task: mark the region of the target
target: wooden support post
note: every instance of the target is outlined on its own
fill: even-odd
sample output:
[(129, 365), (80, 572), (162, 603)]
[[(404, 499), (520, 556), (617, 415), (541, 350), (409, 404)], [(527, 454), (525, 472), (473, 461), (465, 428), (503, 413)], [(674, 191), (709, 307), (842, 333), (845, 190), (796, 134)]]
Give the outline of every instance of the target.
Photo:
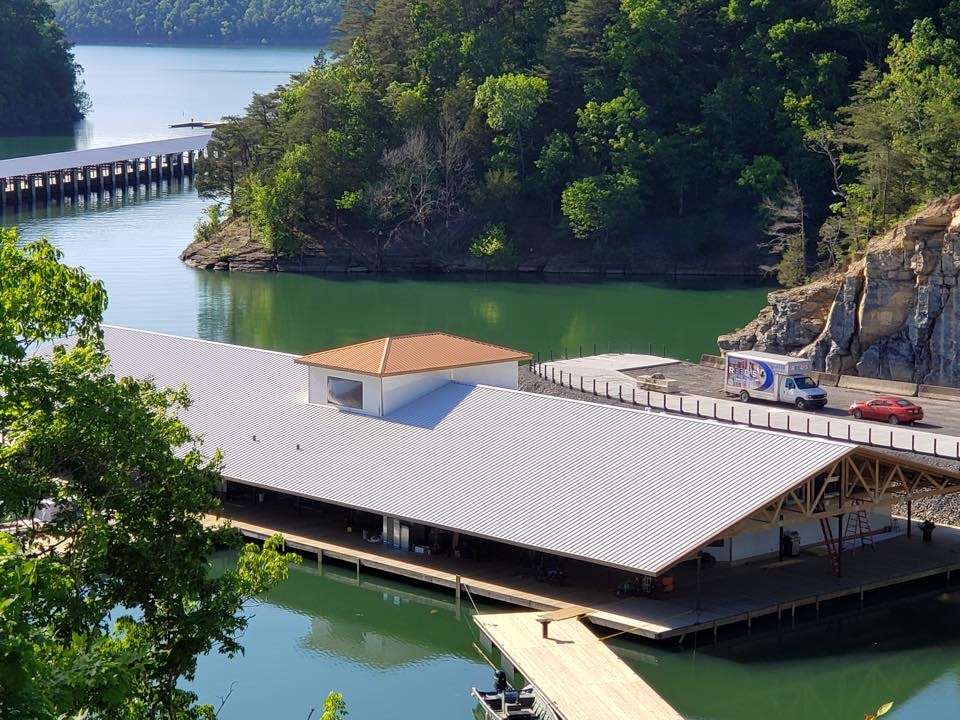
[(19, 211), (21, 207), (22, 201), (22, 178), (18, 176), (14, 179), (15, 193), (15, 205), (17, 210)]
[(360, 581), (361, 559), (357, 556), (356, 563), (356, 579), (359, 584)]
[(97, 165), (98, 187), (98, 198), (102, 201), (105, 189), (104, 184), (104, 178), (103, 165)]
[(909, 540), (912, 536), (912, 500), (907, 500), (907, 530), (906, 535)]
[(65, 198), (64, 177), (64, 172), (61, 170), (57, 172), (57, 182), (59, 194), (59, 200), (62, 207)]
[(36, 175), (30, 175), (28, 183), (30, 191), (31, 199), (31, 208), (35, 208), (36, 204)]
[(139, 196), (139, 189), (141, 182), (140, 176), (141, 170), (141, 158), (136, 158), (134, 161), (134, 180), (136, 191), (136, 195)]
[(455, 602), (458, 612), (460, 607), (461, 601), (461, 577), (458, 573), (455, 577)]
[(46, 204), (49, 205), (52, 200), (52, 186), (51, 188), (52, 173), (47, 172), (43, 174), (43, 179), (45, 190)]
[(78, 196), (78, 168), (72, 168), (70, 171), (71, 176), (72, 194), (72, 200), (75, 204)]
[(317, 565), (318, 569), (321, 569), (323, 564), (323, 550), (320, 546), (317, 551)]
[(549, 625), (551, 621), (549, 618), (542, 617), (538, 617), (537, 620), (541, 625), (542, 629), (542, 639), (549, 639), (548, 630)]
[[(837, 525), (838, 529), (837, 534), (837, 576), (842, 578), (842, 563), (843, 541), (843, 513), (840, 513), (837, 517)], [(842, 500), (842, 493), (841, 495), (841, 502)]]
[(695, 608), (697, 612), (701, 611), (702, 607), (701, 578), (701, 563), (702, 553), (698, 551), (696, 567), (696, 606)]
[(179, 153), (176, 157), (177, 157), (177, 161), (179, 177), (179, 181), (181, 188), (184, 181), (184, 160), (183, 153)]
[(151, 156), (147, 156), (145, 159), (146, 175), (146, 180), (147, 190), (149, 194), (150, 187), (152, 183), (152, 162), (153, 160)]

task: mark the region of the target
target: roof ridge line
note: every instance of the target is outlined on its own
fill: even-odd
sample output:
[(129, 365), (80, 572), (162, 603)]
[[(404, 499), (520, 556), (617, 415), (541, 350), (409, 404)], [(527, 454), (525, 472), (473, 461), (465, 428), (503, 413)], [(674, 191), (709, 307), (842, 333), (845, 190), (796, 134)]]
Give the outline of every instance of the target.
[(388, 336), (383, 340), (385, 340), (382, 354), (379, 366), (378, 367), (378, 373), (382, 375), (385, 371), (386, 364), (388, 355), (392, 340), (392, 336)]

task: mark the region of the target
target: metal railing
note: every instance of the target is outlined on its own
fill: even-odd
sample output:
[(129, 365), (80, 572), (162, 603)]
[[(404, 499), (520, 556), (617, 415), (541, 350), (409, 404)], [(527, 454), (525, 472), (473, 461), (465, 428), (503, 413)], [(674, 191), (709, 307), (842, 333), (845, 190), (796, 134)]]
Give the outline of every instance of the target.
[[(533, 363), (530, 367), (532, 372), (542, 378), (560, 386), (629, 405), (716, 421), (846, 442), (955, 460), (960, 460), (960, 439), (951, 442), (932, 434), (932, 447), (917, 446), (917, 434), (905, 428), (899, 429), (910, 433), (910, 443), (897, 444), (892, 429), (866, 426), (866, 437), (853, 435), (853, 425), (848, 421), (831, 421), (827, 418), (818, 424), (826, 427), (812, 426), (810, 416), (799, 420), (787, 412), (782, 414), (786, 422), (776, 423), (770, 411), (754, 412), (752, 407), (739, 408), (731, 404), (728, 413), (717, 406), (721, 401), (696, 397), (668, 394), (652, 390), (638, 390), (635, 385), (628, 387), (625, 394), (623, 384), (587, 378), (545, 363)], [(839, 427), (840, 433), (834, 432)]]

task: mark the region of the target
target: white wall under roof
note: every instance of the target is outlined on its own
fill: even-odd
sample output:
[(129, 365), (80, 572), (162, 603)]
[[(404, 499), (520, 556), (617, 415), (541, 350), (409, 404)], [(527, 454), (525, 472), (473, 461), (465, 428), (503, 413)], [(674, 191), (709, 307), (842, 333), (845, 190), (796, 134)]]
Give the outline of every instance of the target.
[(335, 377), (363, 382), (363, 407), (362, 412), (378, 416), (387, 415), (424, 396), (451, 381), (477, 385), (488, 385), (510, 389), (518, 389), (518, 361), (510, 361), (467, 367), (390, 376), (384, 378), (313, 366), (309, 367), (309, 382), (308, 399), (310, 403), (327, 404), (329, 400), (327, 393), (327, 377)]
[(519, 363), (515, 361), (488, 364), (469, 367), (455, 368), (450, 371), (450, 380), (467, 384), (486, 385), (514, 390), (518, 388), (518, 369)]

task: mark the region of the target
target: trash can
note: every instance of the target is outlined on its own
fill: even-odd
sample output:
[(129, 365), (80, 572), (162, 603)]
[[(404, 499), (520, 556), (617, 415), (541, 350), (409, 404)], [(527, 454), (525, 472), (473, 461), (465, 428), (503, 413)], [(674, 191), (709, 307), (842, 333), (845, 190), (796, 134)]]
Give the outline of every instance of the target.
[(932, 542), (932, 533), (935, 528), (935, 524), (929, 520), (925, 520), (920, 527), (922, 535), (922, 542)]
[(788, 554), (792, 557), (799, 556), (801, 548), (801, 537), (799, 531), (790, 531), (787, 536), (789, 539), (789, 550)]

